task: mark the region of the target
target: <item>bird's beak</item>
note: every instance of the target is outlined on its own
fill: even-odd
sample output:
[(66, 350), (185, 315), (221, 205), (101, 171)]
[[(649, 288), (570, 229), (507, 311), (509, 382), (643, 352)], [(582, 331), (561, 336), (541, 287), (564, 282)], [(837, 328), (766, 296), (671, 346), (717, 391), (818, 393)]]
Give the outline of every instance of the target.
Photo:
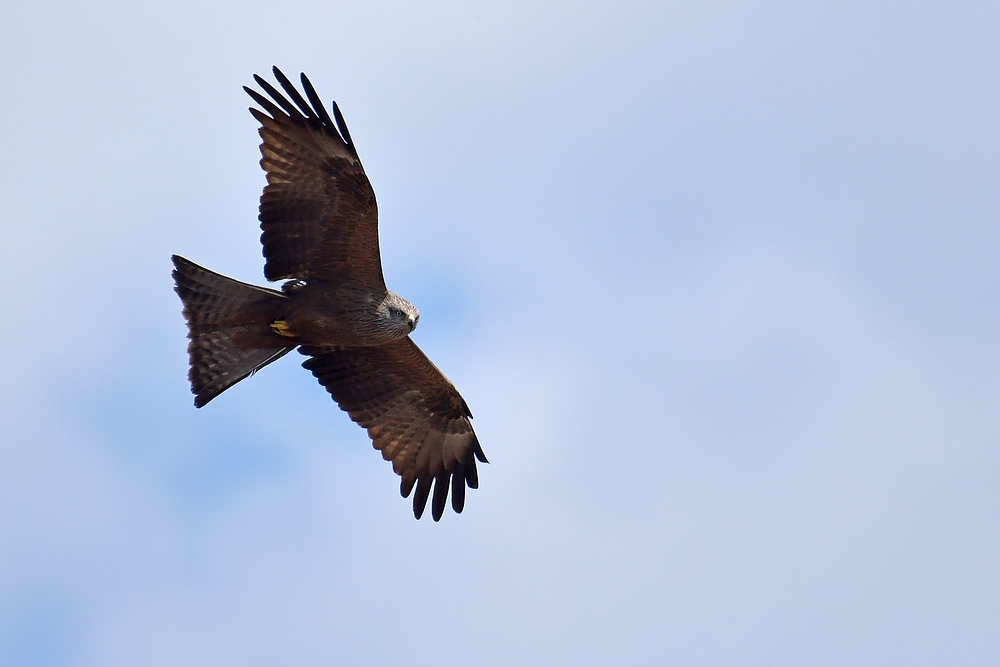
[(416, 319), (411, 316), (410, 318), (409, 316), (407, 322), (409, 330), (411, 332), (415, 329), (416, 325)]

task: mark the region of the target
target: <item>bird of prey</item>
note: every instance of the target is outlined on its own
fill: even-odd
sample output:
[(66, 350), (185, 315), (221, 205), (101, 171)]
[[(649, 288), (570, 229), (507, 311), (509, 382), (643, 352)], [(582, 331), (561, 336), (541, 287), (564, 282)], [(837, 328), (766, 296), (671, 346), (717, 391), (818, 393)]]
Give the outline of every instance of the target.
[(450, 487), (453, 511), (463, 511), (466, 487), (478, 488), (477, 461), (488, 462), (470, 422), (472, 415), (463, 397), (409, 337), (420, 319), (416, 306), (385, 288), (378, 243), (376, 199), (342, 115), (334, 101), (332, 119), (305, 74), (300, 75), (305, 98), (276, 66), (272, 71), (284, 94), (257, 74), (253, 77), (263, 92), (243, 87), (260, 108), (249, 108), (259, 123), (261, 165), (268, 179), (260, 200), (259, 215), (266, 279), (284, 282), (280, 290), (254, 286), (217, 274), (179, 256), (173, 256), (175, 289), (182, 301), (188, 328), (189, 378), (197, 407), (202, 407), (229, 387), (296, 348), (309, 358), (303, 363), (354, 421), (366, 429), (374, 445), (401, 477), (401, 496), (413, 495), (413, 514), (420, 519), (432, 490), (432, 516), (436, 522), (442, 517)]

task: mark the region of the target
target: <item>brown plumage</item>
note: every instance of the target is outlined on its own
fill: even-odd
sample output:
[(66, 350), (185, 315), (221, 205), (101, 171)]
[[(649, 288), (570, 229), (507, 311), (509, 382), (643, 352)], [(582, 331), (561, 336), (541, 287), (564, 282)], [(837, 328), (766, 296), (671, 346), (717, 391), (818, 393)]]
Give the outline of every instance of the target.
[(463, 511), (466, 487), (478, 488), (477, 460), (487, 462), (471, 424), (472, 415), (462, 396), (408, 337), (420, 318), (416, 307), (385, 288), (379, 255), (376, 200), (338, 106), (333, 104), (334, 119), (330, 117), (304, 73), (300, 76), (306, 99), (276, 67), (272, 70), (287, 97), (257, 74), (254, 78), (267, 95), (244, 88), (262, 109), (249, 109), (261, 125), (261, 165), (268, 177), (259, 206), (266, 279), (287, 281), (279, 291), (242, 283), (210, 271), (180, 257), (173, 256), (175, 288), (181, 298), (189, 330), (190, 379), (196, 407), (202, 407), (227, 388), (295, 348), (310, 358), (304, 364), (355, 422), (367, 429), (374, 445), (401, 476), (401, 494), (407, 498), (414, 488), (413, 511), (420, 519), (433, 486), (432, 515), (436, 522), (442, 515), (450, 489), (454, 511)]

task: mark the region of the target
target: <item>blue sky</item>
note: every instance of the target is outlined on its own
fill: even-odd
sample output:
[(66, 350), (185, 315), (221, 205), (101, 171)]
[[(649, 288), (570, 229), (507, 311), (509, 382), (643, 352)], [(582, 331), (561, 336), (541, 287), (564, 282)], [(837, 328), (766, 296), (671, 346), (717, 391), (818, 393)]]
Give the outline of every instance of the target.
[[(1000, 409), (1000, 130), (1000, 7), (986, 2), (365, 3), (26, 3), (0, 8), (2, 264), (7, 293), (0, 426), (0, 664), (21, 666), (324, 665), (994, 665), (1000, 658)], [(169, 275), (171, 253), (261, 285), (257, 200), (264, 182), (245, 85), (272, 66), (307, 72), (324, 100), (338, 99), (379, 199), (382, 253), (388, 285), (422, 309), (416, 340), (465, 395), (489, 460), (463, 514), (415, 522), (389, 467), (292, 354), (196, 411), (186, 381), (185, 329)]]

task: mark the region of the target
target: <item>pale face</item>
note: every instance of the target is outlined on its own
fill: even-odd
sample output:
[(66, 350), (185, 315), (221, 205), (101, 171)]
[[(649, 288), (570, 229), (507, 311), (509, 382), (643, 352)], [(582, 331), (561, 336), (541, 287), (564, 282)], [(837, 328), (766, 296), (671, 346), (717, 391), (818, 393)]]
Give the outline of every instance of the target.
[(419, 320), (419, 311), (413, 304), (395, 294), (390, 293), (383, 304), (384, 310), (383, 316), (388, 329), (394, 334), (400, 337), (407, 335), (415, 329)]

